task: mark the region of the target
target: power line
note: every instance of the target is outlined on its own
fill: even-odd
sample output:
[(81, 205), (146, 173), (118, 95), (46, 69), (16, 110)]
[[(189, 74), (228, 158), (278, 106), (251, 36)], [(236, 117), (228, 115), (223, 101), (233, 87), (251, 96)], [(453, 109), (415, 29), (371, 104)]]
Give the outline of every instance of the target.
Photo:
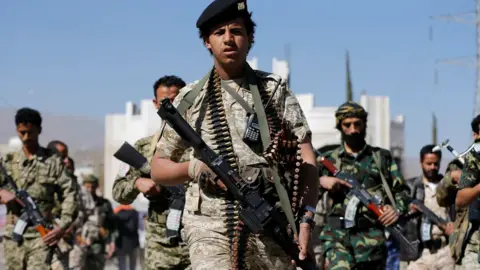
[[(476, 71), (476, 79), (474, 101), (474, 117), (480, 113), (480, 0), (475, 0), (475, 12), (468, 12), (453, 14), (448, 14), (436, 16), (430, 16), (430, 19), (435, 20), (440, 20), (450, 22), (460, 23), (467, 24), (475, 24), (476, 34), (476, 57), (460, 57), (444, 59), (438, 59), (434, 62), (437, 64), (451, 64), (459, 66), (468, 67), (475, 67)], [(430, 31), (430, 40), (433, 40), (433, 33), (431, 28)], [(438, 77), (435, 71), (435, 83), (437, 83)]]

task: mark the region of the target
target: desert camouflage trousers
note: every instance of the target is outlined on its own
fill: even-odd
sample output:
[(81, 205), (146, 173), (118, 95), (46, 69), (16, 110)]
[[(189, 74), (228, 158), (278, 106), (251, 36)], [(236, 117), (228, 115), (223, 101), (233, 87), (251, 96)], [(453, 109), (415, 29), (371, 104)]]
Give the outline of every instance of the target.
[(69, 254), (69, 265), (70, 269), (75, 270), (97, 270), (104, 269), (106, 263), (106, 259), (104, 251), (104, 246), (100, 246), (99, 244), (95, 244), (89, 248), (85, 247), (75, 244), (73, 248)]
[(163, 269), (181, 270), (190, 269), (190, 263), (188, 250), (185, 244), (175, 245), (171, 245), (167, 239), (165, 225), (164, 225), (146, 220), (146, 231), (145, 240), (146, 244), (145, 249), (145, 260), (144, 265), (146, 270), (165, 270)]
[(429, 249), (425, 249), (423, 250), (420, 258), (415, 261), (409, 263), (406, 269), (409, 270), (455, 270), (455, 263), (451, 255), (449, 246), (445, 246), (434, 253), (431, 253)]
[[(73, 251), (73, 246), (68, 243), (63, 239), (61, 239), (58, 245), (62, 253), (61, 258), (58, 257), (56, 253), (54, 254), (52, 262), (51, 267), (52, 270), (64, 270), (64, 265), (68, 266), (70, 269), (71, 265), (70, 263), (69, 265), (69, 254), (70, 256), (72, 249)], [(62, 260), (64, 261), (59, 261)]]
[(23, 241), (20, 245), (14, 241), (10, 238), (4, 237), (3, 242), (5, 265), (5, 270), (49, 270), (51, 262), (48, 264), (45, 262), (49, 249), (43, 242), (41, 238), (25, 239)]
[[(189, 252), (191, 264), (193, 270), (227, 270), (231, 269), (229, 264), (231, 259), (229, 239), (225, 223), (227, 219), (225, 215), (225, 206), (223, 200), (211, 199), (203, 200), (201, 204), (192, 203), (187, 196), (187, 201), (183, 218), (183, 224), (182, 237), (187, 244)], [(270, 270), (295, 269), (291, 264), (285, 252), (271, 238), (261, 235), (251, 235), (246, 248), (245, 255), (246, 269), (265, 270)], [(197, 213), (193, 213), (197, 205)]]

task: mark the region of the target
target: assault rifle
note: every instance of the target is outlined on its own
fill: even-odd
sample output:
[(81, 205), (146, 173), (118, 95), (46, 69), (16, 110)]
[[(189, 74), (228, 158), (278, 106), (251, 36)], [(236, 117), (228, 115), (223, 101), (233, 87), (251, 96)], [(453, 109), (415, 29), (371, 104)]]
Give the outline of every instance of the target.
[[(167, 228), (166, 233), (167, 237), (172, 244), (179, 240), (179, 230), (181, 222), (181, 218), (185, 202), (185, 194), (183, 185), (173, 186), (165, 187), (169, 192), (168, 201), (169, 199), (169, 213), (167, 219)], [(132, 146), (128, 142), (124, 142), (124, 144), (114, 153), (114, 157), (136, 169), (149, 178), (151, 169), (147, 159)], [(151, 200), (155, 198), (147, 197)]]
[[(292, 239), (287, 230), (288, 223), (285, 214), (281, 213), (277, 207), (273, 206), (262, 197), (258, 190), (253, 190), (229, 164), (223, 157), (214, 152), (183, 118), (168, 99), (163, 99), (157, 113), (185, 141), (191, 145), (200, 156), (202, 161), (214, 172), (227, 188), (229, 193), (235, 197), (241, 204), (241, 209), (239, 213), (240, 218), (248, 230), (254, 234), (257, 234), (263, 231), (273, 232), (274, 238), (285, 252), (295, 261), (297, 266), (305, 270), (312, 269), (316, 269), (315, 262), (309, 253), (304, 261), (299, 259), (299, 255), (300, 251), (298, 246)], [(293, 227), (297, 224), (289, 224)]]
[(447, 223), (447, 221), (442, 218), (438, 216), (432, 211), (423, 204), (423, 203), (418, 200), (413, 200), (411, 203), (421, 212), (433, 223), (438, 226), (442, 228), (444, 228)]
[[(358, 181), (351, 175), (337, 169), (329, 160), (322, 156), (318, 159), (329, 172), (333, 174), (334, 177), (341, 179), (347, 182), (352, 186), (350, 193), (357, 198), (371, 211), (379, 218), (382, 214), (382, 207), (377, 199), (371, 195), (368, 191), (364, 189)], [(411, 250), (417, 250), (417, 246), (419, 245), (419, 241), (410, 242), (402, 233), (403, 229), (399, 222), (397, 222), (392, 225), (384, 228), (398, 241), (402, 242), (408, 246)]]
[[(43, 217), (32, 197), (25, 190), (19, 189), (14, 181), (7, 173), (4, 167), (0, 163), (0, 170), (3, 177), (15, 192), (15, 200), (22, 208), (22, 213), (14, 227), (13, 234), (13, 240), (17, 242), (22, 241), (24, 231), (28, 225), (33, 225), (40, 235), (42, 237), (48, 234), (54, 228), (52, 224), (47, 222)], [(69, 269), (67, 262), (63, 259), (64, 254), (57, 245), (50, 247), (50, 248), (45, 261), (46, 264), (51, 265), (54, 253), (56, 254), (64, 269)]]

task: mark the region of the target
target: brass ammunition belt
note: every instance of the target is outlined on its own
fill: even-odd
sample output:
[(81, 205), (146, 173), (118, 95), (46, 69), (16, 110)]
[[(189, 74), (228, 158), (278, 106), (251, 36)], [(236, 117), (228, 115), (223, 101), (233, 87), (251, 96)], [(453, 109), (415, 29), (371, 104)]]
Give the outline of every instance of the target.
[(259, 89), (262, 101), (265, 107), (265, 112), (267, 117), (267, 121), (270, 129), (271, 142), (268, 148), (264, 150), (264, 156), (269, 164), (277, 164), (278, 172), (281, 178), (288, 172), (293, 176), (289, 183), (283, 183), (290, 192), (291, 205), (293, 214), (296, 215), (298, 211), (299, 205), (298, 191), (300, 167), (304, 161), (301, 157), (300, 143), (297, 137), (292, 133), (292, 128), (288, 126), (286, 122), (282, 121), (277, 110), (278, 106), (272, 102), (272, 95), (265, 90), (265, 85), (259, 84)]
[[(223, 104), (220, 76), (213, 70), (209, 79), (206, 97), (207, 109), (205, 120), (208, 128), (214, 131), (215, 135), (213, 141), (212, 149), (225, 158), (233, 169), (238, 170), (237, 158), (234, 153), (229, 129)], [(248, 233), (242, 232), (241, 224), (239, 222), (238, 209), (239, 211), (239, 203), (228, 194), (226, 197), (226, 208), (225, 210), (227, 215), (226, 224), (230, 247), (230, 269), (245, 269), (245, 257), (248, 240)]]

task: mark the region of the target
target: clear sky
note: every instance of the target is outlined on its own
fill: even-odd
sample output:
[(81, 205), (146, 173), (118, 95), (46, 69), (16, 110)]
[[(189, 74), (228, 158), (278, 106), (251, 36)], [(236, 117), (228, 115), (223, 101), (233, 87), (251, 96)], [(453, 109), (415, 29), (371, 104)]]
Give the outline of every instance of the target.
[[(392, 1), (378, 0), (346, 1), (308, 0), (249, 0), (248, 4), (258, 25), (255, 44), (250, 55), (259, 58), (259, 68), (271, 72), (271, 57), (284, 58), (284, 44), (291, 43), (292, 90), (297, 93), (315, 93), (317, 106), (338, 106), (345, 100), (345, 49), (350, 50), (352, 77), (356, 100), (363, 89), (370, 95), (389, 95), (392, 115), (403, 114), (406, 118), (406, 155), (416, 156), (421, 146), (431, 142), (431, 125), (432, 111), (438, 115), (439, 139), (450, 138), (452, 145), (461, 153), (471, 142), (470, 122), (473, 116), (475, 73), (474, 68), (435, 63), (435, 59), (475, 55), (475, 25), (431, 21), (429, 15), (474, 11), (474, 0), (414, 0)], [(124, 113), (124, 103), (129, 100), (137, 101), (153, 96), (152, 83), (164, 74), (177, 74), (189, 82), (202, 77), (212, 65), (212, 60), (198, 37), (194, 22), (211, 0), (151, 0), (133, 1), (129, 0), (75, 1), (52, 0), (30, 1), (0, 0), (0, 107), (32, 106), (40, 110), (69, 115), (85, 115), (102, 120), (106, 113)], [(438, 68), (438, 84), (434, 83), (434, 68)], [(433, 42), (429, 37), (429, 26), (433, 26)]]

